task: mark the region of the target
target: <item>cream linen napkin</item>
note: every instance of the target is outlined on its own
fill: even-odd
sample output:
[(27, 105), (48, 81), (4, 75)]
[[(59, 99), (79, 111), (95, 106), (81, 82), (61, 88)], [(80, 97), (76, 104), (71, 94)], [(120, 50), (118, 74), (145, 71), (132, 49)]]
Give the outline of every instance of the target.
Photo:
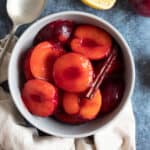
[[(4, 91), (3, 87), (6, 87), (2, 84), (1, 84), (3, 88), (0, 88), (0, 150), (135, 150), (135, 122), (133, 113), (132, 109), (131, 100), (129, 100), (124, 109), (115, 120), (113, 124), (103, 130), (96, 133), (92, 138), (90, 137), (77, 139), (67, 138), (62, 138), (51, 136), (39, 136), (38, 130), (33, 127), (27, 127), (20, 125), (25, 123), (24, 119), (20, 115), (16, 108), (13, 104), (11, 97)], [(7, 73), (7, 67), (10, 54), (6, 55), (3, 65), (3, 76), (1, 76), (1, 82), (7, 79), (6, 75)], [(2, 46), (3, 42), (0, 42), (0, 46)]]

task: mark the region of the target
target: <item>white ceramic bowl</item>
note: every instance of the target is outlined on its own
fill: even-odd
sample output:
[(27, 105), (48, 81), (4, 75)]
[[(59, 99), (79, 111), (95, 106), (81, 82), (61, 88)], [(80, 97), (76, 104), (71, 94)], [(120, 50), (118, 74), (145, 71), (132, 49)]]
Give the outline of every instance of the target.
[[(135, 79), (135, 70), (133, 58), (131, 51), (128, 45), (120, 33), (111, 25), (107, 22), (100, 18), (94, 15), (87, 13), (76, 11), (65, 11), (67, 12), (62, 12), (54, 14), (52, 14), (37, 21), (26, 30), (19, 39), (16, 45), (13, 50), (10, 61), (8, 74), (9, 86), (13, 100), (16, 106), (24, 118), (28, 121), (34, 126), (44, 132), (48, 134), (51, 134), (56, 136), (65, 137), (83, 137), (88, 136), (93, 134), (98, 130), (103, 130), (106, 126), (111, 124), (124, 107), (128, 99), (130, 99), (131, 95), (133, 91)], [(21, 98), (21, 94), (20, 87), (21, 77), (19, 74), (20, 72), (19, 67), (21, 56), (21, 54), (27, 50), (31, 45), (35, 36), (42, 27), (43, 27), (50, 22), (52, 22), (59, 19), (63, 19), (72, 20), (76, 22), (82, 23), (86, 23), (90, 24), (95, 25), (104, 29), (109, 33), (111, 34), (113, 38), (117, 41), (120, 46), (122, 50), (125, 63), (125, 67), (126, 69), (125, 74), (126, 82), (126, 86), (123, 98), (119, 106), (111, 113), (106, 117), (102, 118), (97, 118), (97, 119), (87, 123), (79, 125), (70, 125), (64, 124), (53, 119), (49, 117), (50, 118), (43, 118), (32, 115), (26, 108)]]

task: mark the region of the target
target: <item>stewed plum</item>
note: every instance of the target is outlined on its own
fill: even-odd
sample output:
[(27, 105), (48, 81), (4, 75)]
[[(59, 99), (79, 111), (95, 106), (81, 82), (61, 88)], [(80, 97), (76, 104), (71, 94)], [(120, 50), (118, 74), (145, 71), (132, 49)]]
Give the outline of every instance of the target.
[(119, 103), (120, 103), (120, 99), (122, 98), (124, 90), (124, 85), (123, 81), (116, 80), (112, 79), (107, 79), (103, 84), (101, 87), (102, 97), (102, 105), (101, 112), (104, 113), (108, 113), (114, 110)]
[(66, 44), (68, 41), (70, 37), (74, 27), (74, 23), (72, 21), (64, 20), (66, 21), (62, 20), (57, 20), (59, 21), (55, 21), (51, 23), (50, 23), (40, 30), (36, 37), (35, 36), (34, 44), (37, 44), (43, 41), (52, 41), (57, 42), (62, 44)]

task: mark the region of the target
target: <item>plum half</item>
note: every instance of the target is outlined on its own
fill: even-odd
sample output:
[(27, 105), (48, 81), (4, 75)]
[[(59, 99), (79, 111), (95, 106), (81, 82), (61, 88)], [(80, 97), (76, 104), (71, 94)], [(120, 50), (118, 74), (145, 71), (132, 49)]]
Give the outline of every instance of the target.
[(94, 76), (92, 65), (90, 61), (84, 56), (80, 54), (74, 53), (68, 53), (64, 55), (63, 55), (57, 59), (55, 63), (54, 64), (53, 73), (53, 77), (55, 82), (58, 87), (66, 91), (71, 92), (83, 92), (88, 88), (89, 88), (93, 80), (93, 74)]

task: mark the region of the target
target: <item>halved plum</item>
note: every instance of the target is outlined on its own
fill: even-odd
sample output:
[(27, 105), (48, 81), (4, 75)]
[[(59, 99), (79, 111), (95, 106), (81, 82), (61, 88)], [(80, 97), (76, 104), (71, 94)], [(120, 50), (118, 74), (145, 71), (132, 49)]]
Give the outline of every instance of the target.
[(92, 99), (81, 98), (80, 95), (73, 93), (65, 93), (63, 97), (63, 108), (66, 113), (70, 115), (76, 115), (78, 116), (79, 114), (80, 118), (81, 118), (86, 121), (89, 120), (91, 120), (95, 118), (98, 114), (101, 108), (102, 102), (102, 97), (100, 91), (101, 90), (97, 90), (94, 95)]
[(71, 115), (78, 114), (80, 109), (79, 102), (80, 104), (80, 99), (78, 95), (78, 94), (71, 93), (65, 92), (63, 96), (63, 98), (62, 102), (63, 108), (66, 113)]
[(112, 44), (112, 39), (110, 35), (107, 32), (100, 28), (90, 25), (79, 25), (76, 29), (73, 35), (73, 39), (71, 41), (71, 49), (75, 52), (76, 52), (80, 53), (84, 55), (90, 59), (95, 60), (101, 59), (107, 56), (110, 52)]
[(93, 69), (91, 64), (89, 60), (84, 56), (80, 54), (74, 53), (67, 53), (57, 59), (54, 65), (53, 73), (53, 77), (55, 82), (58, 87), (66, 91), (71, 92), (82, 92), (86, 90), (91, 84), (93, 80)]
[(31, 54), (30, 61), (30, 66), (32, 74), (35, 78), (40, 79), (51, 81), (54, 79), (52, 79), (52, 75), (53, 65), (54, 63), (57, 58), (65, 53), (65, 52), (62, 47), (60, 47), (54, 43), (50, 42), (41, 42), (43, 43), (39, 43), (33, 50)]
[(28, 109), (32, 114), (40, 116), (45, 117), (49, 116), (53, 114), (58, 104), (58, 94), (56, 88), (51, 84), (45, 81), (37, 79), (32, 79), (34, 80), (30, 80), (25, 83), (22, 92), (22, 97), (25, 104)]
[(89, 99), (91, 100), (84, 98), (85, 99), (81, 99), (81, 104), (80, 109), (81, 107), (79, 115), (84, 119), (87, 120), (91, 120), (95, 118), (96, 118), (96, 117), (100, 111), (101, 110), (102, 102), (102, 98), (100, 90), (97, 90), (94, 95), (92, 99)]
[(55, 21), (51, 23), (50, 23), (40, 30), (36, 37), (35, 38), (34, 43), (37, 44), (44, 41), (48, 41), (61, 42), (59, 43), (63, 44), (67, 43), (72, 33), (74, 26), (74, 22), (66, 20), (57, 20), (59, 21)]

